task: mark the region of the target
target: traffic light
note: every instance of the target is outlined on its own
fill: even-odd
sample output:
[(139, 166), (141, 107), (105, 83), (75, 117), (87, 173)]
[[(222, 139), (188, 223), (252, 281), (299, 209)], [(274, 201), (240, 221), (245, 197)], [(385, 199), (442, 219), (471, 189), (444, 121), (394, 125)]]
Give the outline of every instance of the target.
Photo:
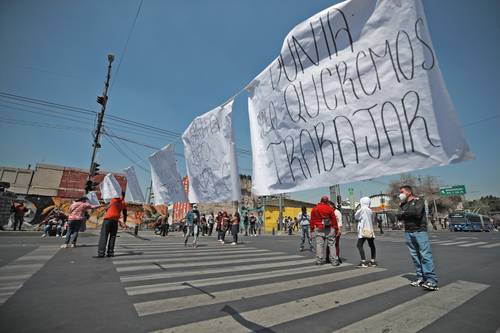
[(93, 162), (92, 167), (91, 165), (90, 176), (92, 177), (97, 175), (99, 170), (100, 170), (99, 167), (101, 165), (96, 162)]
[(108, 97), (106, 96), (97, 96), (97, 103), (103, 106), (105, 106), (107, 102)]

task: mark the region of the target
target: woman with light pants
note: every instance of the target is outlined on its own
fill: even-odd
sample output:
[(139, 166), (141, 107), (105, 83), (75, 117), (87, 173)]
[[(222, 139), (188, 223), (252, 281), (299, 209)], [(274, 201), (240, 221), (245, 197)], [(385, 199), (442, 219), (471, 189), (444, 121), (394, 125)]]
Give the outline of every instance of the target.
[(299, 222), (301, 230), (301, 241), (299, 249), (299, 251), (303, 251), (304, 249), (304, 245), (306, 237), (309, 245), (309, 250), (312, 251), (313, 249), (312, 241), (310, 235), (310, 217), (307, 213), (307, 210), (305, 206), (302, 206), (301, 209), (302, 209), (301, 213), (298, 214), (297, 219)]

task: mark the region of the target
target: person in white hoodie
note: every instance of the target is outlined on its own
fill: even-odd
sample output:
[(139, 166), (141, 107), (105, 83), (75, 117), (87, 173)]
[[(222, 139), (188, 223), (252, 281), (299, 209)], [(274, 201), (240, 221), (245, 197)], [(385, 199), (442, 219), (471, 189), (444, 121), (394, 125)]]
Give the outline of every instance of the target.
[[(373, 226), (375, 215), (370, 207), (371, 201), (369, 197), (364, 197), (360, 199), (360, 208), (356, 211), (355, 216), (355, 220), (358, 221), (358, 238), (357, 247), (359, 251), (361, 258), (361, 263), (357, 266), (365, 268), (369, 266), (377, 266), (376, 260), (376, 250), (374, 242), (375, 236)], [(365, 254), (363, 246), (367, 240), (371, 251), (371, 259), (368, 263), (366, 260)]]

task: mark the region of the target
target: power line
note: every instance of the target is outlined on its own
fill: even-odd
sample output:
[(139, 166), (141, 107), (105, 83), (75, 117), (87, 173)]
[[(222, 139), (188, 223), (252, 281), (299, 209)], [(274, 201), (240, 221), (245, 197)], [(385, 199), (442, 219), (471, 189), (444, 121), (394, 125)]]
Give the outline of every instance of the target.
[(76, 112), (94, 115), (98, 114), (96, 111), (79, 107), (76, 107), (57, 103), (46, 101), (39, 99), (31, 98), (17, 95), (3, 92), (0, 92), (0, 96), (6, 98), (17, 100), (39, 105), (47, 106), (60, 109), (65, 110), (72, 112)]
[(105, 138), (115, 149), (117, 151), (131, 162), (142, 170), (148, 173), (149, 173), (149, 170), (142, 165), (137, 162), (133, 159), (118, 146), (111, 137), (107, 136), (105, 136)]
[(69, 126), (59, 124), (49, 123), (35, 122), (27, 121), (19, 119), (5, 118), (0, 118), (2, 121), (0, 125), (5, 124), (34, 127), (45, 128), (49, 128), (65, 130), (85, 132), (86, 133), (92, 132), (92, 129), (79, 127)]
[[(44, 116), (49, 117), (68, 120), (80, 123), (83, 121), (93, 123), (95, 119), (78, 116), (77, 115), (73, 116), (68, 116), (59, 114), (57, 110), (49, 110), (31, 107), (32, 106), (26, 106), (33, 109), (30, 110), (23, 108), (2, 104), (0, 102), (0, 107), (7, 110), (12, 111), (14, 110), (24, 112), (32, 113), (40, 116)], [(16, 105), (20, 105), (25, 106), (19, 103), (8, 102)], [(57, 112), (52, 114), (52, 111)], [(49, 113), (43, 113), (47, 111)]]
[(139, 16), (143, 2), (143, 0), (140, 0), (139, 5), (137, 9), (135, 17), (133, 21), (132, 26), (128, 34), (126, 42), (123, 50), (120, 56), (120, 59), (115, 73), (114, 74), (114, 78), (111, 84), (110, 89), (111, 90), (115, 83), (123, 60), (127, 51), (130, 39), (135, 28), (137, 20)]

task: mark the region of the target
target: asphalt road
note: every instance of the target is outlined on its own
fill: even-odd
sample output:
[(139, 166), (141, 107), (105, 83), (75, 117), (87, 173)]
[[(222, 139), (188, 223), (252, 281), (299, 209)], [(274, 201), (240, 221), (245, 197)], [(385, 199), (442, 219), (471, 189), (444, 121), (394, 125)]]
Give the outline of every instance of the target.
[(118, 239), (115, 258), (95, 259), (97, 237), (91, 234), (81, 235), (78, 248), (60, 250), (61, 238), (41, 239), (38, 234), (1, 232), (0, 237), (0, 332), (212, 332), (384, 332), (496, 332), (500, 327), (500, 233), (430, 233), (440, 288), (439, 292), (428, 292), (408, 285), (414, 270), (401, 232), (390, 232), (376, 239), (378, 267), (355, 268), (359, 261), (354, 234), (344, 235), (341, 240), (341, 255), (347, 260), (339, 267), (313, 265), (311, 252), (298, 252), (298, 236), (241, 237), (241, 244), (235, 246), (218, 244), (214, 237), (202, 237), (197, 248), (184, 248), (180, 234), (160, 238), (149, 233), (141, 233), (140, 239), (123, 232)]

